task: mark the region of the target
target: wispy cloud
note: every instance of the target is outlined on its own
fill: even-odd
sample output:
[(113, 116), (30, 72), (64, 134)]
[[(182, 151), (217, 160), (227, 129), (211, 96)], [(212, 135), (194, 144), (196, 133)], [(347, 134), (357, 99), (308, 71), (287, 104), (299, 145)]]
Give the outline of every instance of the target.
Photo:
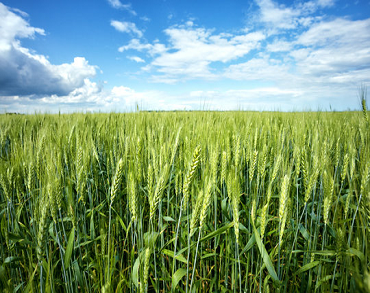
[(132, 5), (130, 4), (123, 4), (119, 1), (121, 0), (108, 0), (109, 4), (114, 8), (117, 9), (122, 9), (126, 10), (133, 15), (135, 15), (136, 17), (137, 13), (132, 9)]
[(148, 54), (152, 57), (156, 55), (165, 53), (167, 50), (166, 46), (163, 44), (156, 42), (152, 44), (148, 43), (143, 43), (138, 39), (132, 39), (129, 43), (129, 44), (119, 47), (117, 51), (122, 52), (130, 50), (136, 50), (141, 52), (146, 50)]
[(119, 48), (120, 52), (132, 49), (140, 51), (146, 51), (150, 56), (155, 57), (149, 65), (143, 69), (150, 70), (154, 69), (158, 74), (152, 75), (152, 80), (156, 82), (172, 83), (178, 80), (203, 78), (206, 79), (214, 79), (215, 75), (211, 66), (212, 63), (219, 62), (226, 63), (244, 56), (254, 49), (259, 48), (260, 42), (266, 38), (261, 32), (255, 32), (236, 35), (214, 34), (212, 30), (201, 28), (196, 28), (189, 24), (167, 28), (164, 32), (168, 38), (168, 44), (166, 45), (157, 42), (153, 44), (146, 43), (144, 44), (134, 38), (129, 44)]
[(275, 39), (273, 42), (267, 44), (266, 49), (269, 52), (286, 52), (290, 51), (293, 47), (295, 45), (291, 42), (284, 40)]
[(336, 0), (318, 0), (317, 3), (319, 6), (324, 7), (330, 7), (334, 6)]
[(296, 28), (298, 21), (298, 17), (301, 13), (301, 11), (288, 7), (283, 6), (276, 3), (270, 0), (256, 0), (257, 3), (260, 9), (260, 20), (265, 23), (274, 27), (275, 28), (292, 29)]
[(270, 34), (278, 33), (282, 30), (292, 30), (299, 27), (304, 28), (309, 26), (316, 21), (322, 18), (318, 15), (312, 15), (318, 11), (318, 10), (333, 6), (334, 4), (334, 0), (314, 0), (303, 2), (297, 2), (292, 6), (287, 6), (272, 0), (255, 0), (255, 1), (259, 8), (259, 13), (252, 20), (263, 23), (270, 30)]
[(123, 22), (115, 20), (112, 20), (111, 22), (111, 26), (112, 26), (118, 31), (128, 33), (132, 33), (136, 34), (140, 39), (143, 35), (142, 31), (141, 31), (137, 28), (135, 23), (129, 22)]
[(292, 76), (289, 73), (289, 65), (283, 63), (279, 60), (274, 59), (270, 58), (254, 58), (246, 62), (231, 65), (225, 70), (224, 77), (235, 80), (241, 80), (252, 81), (256, 80), (268, 82), (269, 81), (279, 81), (288, 79)]
[[(292, 50), (290, 54), (295, 58), (298, 70), (303, 74), (318, 78), (329, 78), (334, 81), (336, 77), (344, 74), (352, 76), (352, 82), (361, 82), (356, 77), (359, 72), (370, 69), (370, 19), (354, 21), (339, 18), (334, 20), (326, 22), (321, 22), (312, 26), (311, 28), (299, 36), (296, 42), (298, 46), (306, 48), (299, 48)], [(342, 28), (339, 31), (338, 27)]]
[(152, 20), (150, 18), (146, 16), (143, 16), (139, 18), (145, 22), (149, 22)]
[(146, 61), (141, 58), (137, 56), (128, 56), (127, 58), (130, 60), (134, 61), (138, 63), (146, 63), (144, 62)]

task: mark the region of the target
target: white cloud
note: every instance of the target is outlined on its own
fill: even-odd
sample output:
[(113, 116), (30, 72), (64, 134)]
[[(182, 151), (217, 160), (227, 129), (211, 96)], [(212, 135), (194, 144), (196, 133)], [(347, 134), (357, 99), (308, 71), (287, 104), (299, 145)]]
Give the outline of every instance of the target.
[(309, 46), (319, 46), (351, 44), (357, 48), (359, 47), (368, 47), (370, 40), (370, 19), (353, 21), (346, 19), (338, 18), (331, 21), (323, 21), (313, 25), (305, 32), (300, 35), (297, 41), (298, 44)]
[(292, 29), (297, 26), (297, 18), (300, 14), (300, 11), (281, 5), (277, 4), (271, 0), (255, 0), (260, 8), (261, 17), (261, 21), (273, 26), (275, 28)]
[(270, 0), (259, 0), (262, 25), (259, 29), (263, 32), (250, 29), (243, 34), (217, 33), (212, 29), (200, 28), (194, 23), (187, 22), (183, 25), (173, 26), (163, 31), (168, 38), (167, 42), (144, 43), (136, 38), (118, 50), (122, 51), (135, 50), (146, 53), (153, 59), (141, 69), (146, 75), (151, 74), (148, 80), (152, 82), (172, 84), (177, 83), (189, 84), (192, 79), (213, 81), (227, 84), (227, 80), (244, 81), (246, 87), (267, 83), (274, 86), (258, 88), (254, 90), (222, 91), (191, 91), (187, 110), (195, 106), (189, 102), (205, 97), (215, 109), (242, 104), (248, 108), (269, 109), (275, 108), (296, 110), (305, 108), (315, 110), (319, 108), (326, 109), (331, 105), (337, 109), (356, 108), (358, 102), (343, 98), (356, 96), (358, 84), (369, 84), (370, 62), (370, 19), (353, 21), (349, 17), (345, 18), (330, 19), (320, 16), (320, 10), (334, 5), (334, 1), (324, 1), (316, 0), (304, 2), (297, 2), (292, 6), (284, 6)]
[(300, 26), (303, 27), (307, 27), (317, 20), (321, 19), (321, 17), (317, 15), (315, 16), (309, 16), (319, 10), (319, 9), (334, 6), (334, 0), (315, 0), (303, 2), (297, 2), (293, 7), (289, 7), (278, 3), (272, 0), (255, 0), (255, 1), (259, 7), (259, 13), (258, 18), (254, 17), (254, 21), (259, 21), (267, 25), (270, 29), (270, 34), (274, 34), (282, 30), (290, 30), (295, 29)]
[[(218, 110), (248, 109), (257, 110), (272, 110), (329, 109), (330, 104), (336, 109), (358, 108), (357, 89), (360, 84), (369, 85), (370, 67), (370, 19), (352, 21), (350, 17), (333, 19), (319, 16), (321, 10), (335, 5), (333, 0), (296, 1), (292, 6), (283, 6), (272, 0), (258, 0), (259, 32), (251, 28), (237, 31), (219, 32), (214, 29), (201, 28), (192, 20), (163, 30), (166, 40), (146, 41), (141, 30), (133, 23), (112, 20), (111, 25), (119, 31), (133, 34), (135, 38), (117, 50), (128, 55), (124, 57), (143, 65), (141, 71), (144, 81), (171, 84), (178, 83), (181, 94), (172, 94), (158, 90), (143, 91), (126, 86), (115, 86), (111, 89), (104, 89), (102, 85), (89, 80), (96, 72), (96, 67), (90, 65), (84, 57), (76, 57), (72, 63), (53, 65), (44, 55), (39, 55), (22, 46), (20, 40), (46, 34), (44, 30), (30, 26), (24, 18), (26, 14), (0, 4), (0, 24), (0, 109), (19, 112), (31, 112), (38, 110), (56, 112), (60, 109), (65, 112), (86, 110), (93, 111), (134, 111), (136, 103), (145, 109), (160, 109), (164, 110), (183, 109), (191, 110), (204, 108)], [(197, 84), (189, 80), (208, 81), (201, 84), (201, 90), (197, 90)], [(112, 0), (111, 5), (123, 9), (121, 2)], [(138, 56), (129, 50), (142, 52)]]
[(160, 91), (138, 91), (126, 86), (116, 86), (111, 90), (104, 90), (96, 84), (86, 79), (83, 86), (66, 96), (60, 96), (54, 95), (36, 99), (31, 96), (16, 96), (0, 97), (0, 109), (10, 112), (32, 113), (36, 111), (44, 111), (55, 113), (59, 111), (63, 112), (86, 111), (113, 111), (117, 112), (134, 111), (137, 103), (142, 110), (272, 110), (283, 110), (287, 111), (327, 109), (331, 106), (335, 109), (342, 110), (358, 108), (357, 92), (345, 87), (335, 88), (328, 86), (327, 88), (306, 86), (305, 88), (300, 87), (272, 86), (255, 86), (254, 88), (234, 90), (211, 90), (185, 91), (180, 94), (171, 94)]
[(319, 6), (324, 7), (330, 7), (334, 6), (335, 2), (335, 0), (318, 0), (317, 3)]
[(168, 46), (157, 42), (153, 44), (148, 43), (144, 44), (136, 39), (131, 40), (129, 44), (119, 48), (120, 53), (132, 49), (139, 51), (146, 51), (154, 60), (142, 69), (146, 71), (155, 70), (158, 74), (152, 76), (151, 81), (167, 83), (172, 83), (181, 80), (201, 78), (206, 79), (214, 79), (215, 75), (214, 71), (211, 67), (212, 63), (219, 62), (226, 63), (244, 56), (254, 49), (259, 48), (260, 42), (266, 38), (261, 32), (246, 33), (241, 35), (213, 34), (213, 31), (202, 28), (194, 28), (194, 23), (184, 26), (179, 26), (168, 28), (163, 32), (169, 37)]
[(126, 10), (132, 14), (133, 15), (137, 15), (137, 14), (132, 8), (131, 4), (123, 4), (119, 1), (121, 0), (108, 0), (109, 3), (113, 8), (118, 9), (122, 9)]
[(86, 78), (83, 82), (83, 85), (66, 95), (59, 95), (55, 94), (49, 95), (45, 94), (20, 96), (3, 96), (0, 100), (0, 108), (8, 112), (29, 113), (33, 113), (36, 111), (55, 113), (59, 111), (63, 112), (84, 111), (96, 110), (104, 104), (102, 102), (103, 92), (100, 86)]
[(137, 56), (128, 56), (127, 58), (138, 63), (146, 63), (144, 62), (146, 61), (141, 58)]
[(150, 18), (146, 16), (142, 16), (141, 18), (140, 16), (140, 19), (146, 22), (150, 22), (152, 20)]
[(289, 110), (293, 110), (298, 100), (303, 98), (303, 92), (296, 90), (282, 89), (278, 87), (260, 87), (255, 89), (216, 91), (194, 91), (189, 94), (195, 99), (204, 100), (210, 109), (208, 110), (282, 110), (280, 109)]
[(358, 108), (358, 101), (356, 97), (356, 92), (353, 92), (353, 89), (334, 89), (329, 87), (324, 90), (321, 88), (289, 88), (281, 86), (258, 86), (260, 87), (238, 90), (229, 90), (193, 91), (189, 93), (192, 101), (204, 101), (207, 106), (206, 110), (249, 110), (272, 111), (279, 111), (322, 110), (329, 110), (331, 106), (335, 109), (340, 110), (354, 109)]
[[(34, 38), (36, 34), (45, 35), (44, 29), (32, 27), (21, 17), (25, 15), (25, 13), (18, 10), (13, 10), (13, 13), (10, 8), (1, 3), (0, 4), (0, 20), (1, 18), (0, 27), (0, 52), (10, 50), (14, 41), (18, 38)], [(21, 14), (20, 16), (15, 13)]]
[(260, 43), (265, 37), (262, 33), (257, 32), (229, 37), (212, 34), (212, 31), (201, 28), (194, 29), (192, 28), (179, 28), (166, 29), (165, 32), (169, 37), (169, 46), (171, 50), (164, 53), (154, 59), (151, 65), (157, 68), (158, 72), (163, 73), (165, 78), (171, 77), (186, 78), (190, 79), (197, 78), (213, 79), (215, 76), (210, 66), (212, 63), (219, 62), (226, 63), (230, 61), (235, 60), (247, 54), (252, 50), (258, 48)]
[(291, 50), (293, 48), (294, 44), (291, 42), (286, 41), (282, 40), (275, 40), (274, 42), (267, 44), (266, 49), (267, 51), (272, 52), (287, 52)]
[(17, 14), (18, 14), (25, 18), (26, 17), (30, 16), (25, 12), (21, 10), (16, 8), (12, 8), (8, 7), (8, 9), (16, 13)]
[(225, 71), (224, 76), (231, 79), (236, 80), (246, 80), (275, 81), (279, 81), (287, 79), (290, 77), (289, 70), (289, 66), (285, 64), (281, 64), (278, 60), (257, 58), (255, 58), (243, 63), (241, 63), (229, 66)]
[(167, 49), (165, 45), (158, 43), (151, 44), (147, 43), (141, 43), (141, 41), (137, 39), (132, 39), (129, 43), (128, 45), (122, 46), (118, 48), (118, 52), (122, 52), (130, 50), (136, 50), (141, 52), (143, 51), (147, 51), (150, 56), (159, 55), (157, 54), (162, 54), (167, 51)]
[(362, 76), (355, 73), (369, 68), (370, 60), (370, 19), (354, 21), (343, 19), (336, 19), (328, 22), (321, 22), (314, 25), (297, 39), (296, 44), (306, 48), (293, 50), (290, 54), (295, 58), (299, 72), (305, 75), (310, 75), (319, 78), (326, 76), (332, 77), (347, 75), (353, 73), (353, 82), (359, 82), (354, 76)]
[(24, 113), (33, 113), (37, 111), (56, 113), (59, 111), (64, 112), (88, 111), (123, 112), (132, 111), (136, 110), (136, 105), (139, 105), (140, 109), (147, 110), (171, 110), (196, 109), (191, 101), (187, 99), (188, 95), (184, 96), (180, 96), (168, 95), (167, 93), (159, 91), (138, 91), (126, 86), (115, 86), (110, 90), (104, 89), (96, 83), (85, 78), (83, 86), (64, 96), (52, 95), (39, 96), (36, 98), (33, 96), (6, 96), (0, 98), (0, 111)]
[(143, 33), (137, 28), (135, 23), (129, 22), (122, 22), (114, 20), (111, 21), (111, 26), (113, 26), (117, 31), (129, 33), (133, 33), (137, 35), (140, 39), (143, 35)]
[(5, 96), (19, 95), (62, 94), (66, 94), (83, 85), (85, 78), (94, 76), (96, 72), (96, 67), (89, 65), (86, 59), (82, 57), (76, 57), (72, 63), (67, 64), (55, 65), (51, 64), (45, 56), (36, 54), (21, 46), (20, 38), (34, 38), (36, 34), (44, 35), (44, 30), (30, 26), (29, 23), (21, 17), (25, 14), (18, 15), (13, 12), (7, 7), (0, 3), (0, 17), (2, 20), (0, 23), (0, 95)]

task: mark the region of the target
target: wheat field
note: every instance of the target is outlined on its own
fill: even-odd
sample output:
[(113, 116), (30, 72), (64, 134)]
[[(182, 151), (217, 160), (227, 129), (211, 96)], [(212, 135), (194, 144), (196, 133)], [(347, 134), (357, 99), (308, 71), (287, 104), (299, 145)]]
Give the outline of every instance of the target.
[(369, 260), (370, 236), (370, 141), (367, 109), (362, 112), (312, 112), (290, 113), (268, 112), (142, 112), (119, 114), (0, 115), (0, 289), (7, 292), (370, 292)]

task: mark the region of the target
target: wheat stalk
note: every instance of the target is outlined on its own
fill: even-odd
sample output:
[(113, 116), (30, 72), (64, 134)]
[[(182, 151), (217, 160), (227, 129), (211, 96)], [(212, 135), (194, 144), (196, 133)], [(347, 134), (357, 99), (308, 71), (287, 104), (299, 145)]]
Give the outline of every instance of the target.
[(147, 291), (147, 287), (148, 281), (150, 264), (151, 250), (148, 246), (145, 251), (144, 260), (143, 278), (143, 282), (140, 287), (140, 292), (143, 293)]
[(120, 159), (117, 166), (114, 178), (112, 184), (111, 188), (110, 201), (110, 205), (111, 207), (113, 203), (116, 196), (117, 196), (122, 179), (124, 170), (124, 163), (123, 159)]
[(149, 199), (150, 209), (150, 220), (152, 220), (154, 216), (157, 209), (159, 203), (162, 197), (162, 196), (167, 179), (168, 173), (168, 165), (166, 164), (163, 169), (161, 173), (160, 177), (156, 185), (156, 186), (155, 190), (153, 194)]
[(127, 189), (128, 191), (129, 207), (131, 214), (131, 218), (133, 222), (136, 222), (138, 220), (137, 205), (137, 199), (136, 184), (133, 172), (130, 172), (128, 178), (127, 185), (128, 183)]
[(185, 178), (183, 188), (183, 206), (186, 206), (190, 195), (189, 191), (191, 183), (195, 174), (195, 172), (200, 162), (201, 148), (199, 144), (194, 150), (192, 162), (189, 170)]

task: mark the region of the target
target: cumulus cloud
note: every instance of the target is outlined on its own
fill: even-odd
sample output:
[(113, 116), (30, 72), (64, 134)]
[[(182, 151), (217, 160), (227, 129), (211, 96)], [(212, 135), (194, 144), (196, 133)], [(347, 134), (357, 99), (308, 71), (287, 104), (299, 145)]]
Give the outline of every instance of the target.
[(0, 3), (0, 17), (2, 20), (0, 23), (0, 95), (4, 96), (21, 95), (33, 95), (50, 94), (65, 95), (77, 88), (82, 86), (85, 78), (94, 76), (96, 72), (96, 67), (88, 64), (88, 61), (82, 57), (76, 57), (72, 63), (57, 65), (51, 64), (45, 56), (36, 54), (21, 46), (20, 38), (33, 38), (38, 34), (44, 35), (44, 30), (30, 26), (28, 22), (23, 19), (24, 14), (19, 14)]
[(27, 16), (27, 14), (17, 9), (11, 9), (0, 2), (0, 16), (1, 20), (0, 25), (0, 52), (6, 51), (11, 49), (12, 45), (16, 40), (18, 38), (34, 38), (36, 34), (44, 35), (45, 33), (43, 29), (30, 26), (28, 22), (21, 17)]
[(129, 22), (122, 22), (114, 20), (111, 21), (111, 26), (112, 26), (118, 31), (128, 33), (133, 33), (137, 35), (140, 39), (143, 35), (143, 33), (137, 28), (135, 23)]
[(0, 109), (8, 112), (31, 113), (38, 111), (56, 113), (59, 111), (66, 113), (80, 111), (84, 112), (89, 111), (94, 112), (106, 111), (123, 112), (134, 111), (138, 104), (140, 109), (149, 110), (170, 110), (197, 109), (191, 101), (188, 101), (187, 96), (180, 96), (170, 95), (164, 92), (155, 90), (147, 91), (138, 91), (126, 86), (114, 86), (111, 90), (105, 89), (96, 83), (85, 78), (83, 86), (64, 96), (54, 95), (40, 95), (36, 100), (34, 96), (9, 96), (1, 97), (0, 102)]
[[(160, 83), (182, 83), (181, 94), (172, 94), (161, 91), (143, 91), (126, 86), (114, 86), (110, 89), (104, 89), (102, 85), (89, 80), (97, 71), (84, 57), (77, 57), (70, 63), (53, 66), (44, 55), (39, 55), (21, 45), (22, 38), (34, 38), (45, 34), (43, 29), (32, 27), (25, 19), (26, 13), (0, 5), (0, 26), (0, 109), (11, 111), (28, 112), (40, 109), (56, 113), (60, 109), (65, 112), (86, 110), (91, 111), (134, 111), (136, 103), (145, 109), (160, 109), (164, 110), (183, 109), (191, 110), (202, 109), (205, 101), (206, 109), (223, 110), (243, 109), (272, 110), (329, 109), (329, 105), (336, 109), (356, 108), (358, 104), (356, 93), (359, 84), (369, 84), (370, 68), (370, 19), (356, 20), (320, 16), (319, 12), (335, 5), (333, 0), (296, 1), (291, 6), (281, 5), (272, 0), (256, 0), (259, 9), (253, 13), (258, 16), (258, 26), (225, 32), (198, 26), (194, 20), (185, 21), (183, 25), (172, 26), (163, 30), (164, 40), (147, 41), (134, 23), (112, 20), (111, 25), (119, 31), (132, 34), (134, 38), (119, 48), (119, 52), (124, 53), (128, 59), (142, 65), (140, 72), (146, 81)], [(119, 1), (110, 0), (111, 5), (118, 9), (125, 9)], [(191, 83), (190, 80), (205, 81), (200, 90), (195, 90), (198, 83)], [(239, 89), (232, 89), (236, 83)], [(206, 90), (208, 85), (213, 90)]]

